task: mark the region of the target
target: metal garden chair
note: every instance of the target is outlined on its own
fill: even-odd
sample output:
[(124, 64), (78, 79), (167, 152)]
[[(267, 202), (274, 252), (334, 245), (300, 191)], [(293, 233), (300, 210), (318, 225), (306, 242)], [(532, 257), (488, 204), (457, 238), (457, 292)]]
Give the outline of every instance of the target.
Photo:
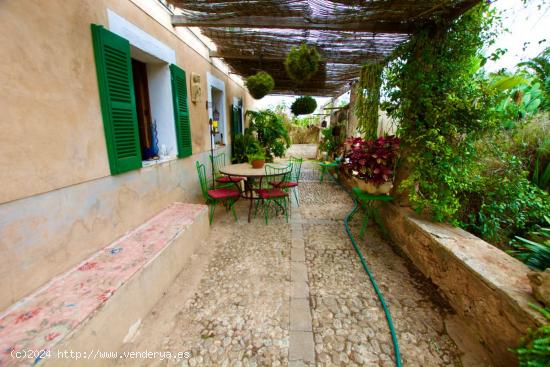
[(213, 173), (214, 171), (214, 176), (215, 182), (221, 184), (216, 186), (219, 188), (226, 188), (236, 184), (244, 179), (243, 177), (231, 176), (225, 176), (220, 173), (220, 167), (226, 166), (225, 159), (225, 153), (221, 152), (215, 156), (211, 156), (211, 162), (214, 168)]
[(197, 161), (196, 166), (202, 193), (207, 205), (209, 206), (209, 220), (211, 225), (213, 218), (216, 204), (222, 204), (228, 212), (230, 209), (236, 221), (238, 220), (234, 207), (235, 202), (240, 198), (240, 193), (238, 189), (219, 188), (217, 189), (208, 189), (208, 184), (206, 176), (206, 170), (204, 165)]
[[(298, 191), (299, 181), (301, 173), (301, 167), (304, 159), (290, 156), (289, 162), (292, 166), (292, 170), (289, 177), (288, 181), (284, 183), (284, 188), (290, 188), (294, 195), (297, 204), (299, 207), (299, 195)], [(275, 182), (270, 182), (270, 185), (275, 186), (278, 184)], [(280, 183), (279, 186), (281, 188)]]
[[(268, 224), (269, 210), (270, 204), (275, 204), (275, 210), (277, 214), (279, 207), (283, 211), (287, 223), (288, 223), (289, 213), (289, 199), (288, 188), (286, 184), (291, 171), (291, 165), (283, 167), (266, 164), (265, 167), (266, 177), (262, 178), (259, 189), (257, 189), (257, 193), (260, 199), (260, 205), (264, 206), (265, 223)], [(262, 184), (263, 179), (270, 180), (267, 184)]]

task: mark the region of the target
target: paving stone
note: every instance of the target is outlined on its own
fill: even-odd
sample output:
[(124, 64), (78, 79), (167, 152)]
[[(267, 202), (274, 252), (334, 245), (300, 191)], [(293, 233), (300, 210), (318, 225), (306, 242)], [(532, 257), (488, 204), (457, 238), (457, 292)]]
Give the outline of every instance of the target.
[(291, 261), (304, 262), (305, 262), (305, 249), (303, 246), (299, 247), (292, 246), (291, 249)]
[(290, 331), (311, 331), (312, 329), (311, 316), (309, 300), (306, 298), (290, 298)]
[[(189, 285), (189, 277), (179, 276), (171, 288), (144, 320), (132, 344), (124, 346), (123, 351), (159, 350), (190, 351), (192, 358), (179, 363), (200, 366), (386, 366), (395, 365), (392, 342), (382, 308), (344, 230), (342, 220), (353, 204), (347, 193), (330, 181), (319, 183), (314, 163), (305, 162), (302, 169), (304, 181), (300, 183), (300, 207), (293, 206), (289, 225), (282, 216), (270, 213), (269, 225), (265, 225), (260, 215), (247, 224), (248, 202), (239, 200), (236, 205), (238, 222), (222, 210), (217, 210), (207, 244), (213, 251), (204, 271), (197, 274), (198, 284), (190, 295), (183, 296)], [(392, 251), (391, 246), (381, 238), (376, 226), (370, 225), (359, 245), (386, 299), (397, 331), (404, 366), (460, 366), (460, 351), (446, 332), (445, 319), (450, 311), (433, 298), (435, 291), (431, 283), (412, 275), (404, 260)], [(361, 215), (356, 215), (350, 226), (354, 234), (359, 232)], [(135, 360), (117, 360), (117, 365), (134, 366)], [(151, 361), (151, 365), (167, 365), (157, 361)]]
[(302, 281), (306, 283), (308, 279), (307, 268), (304, 262), (291, 262), (291, 280), (297, 282)]
[(289, 357), (289, 361), (293, 361), (314, 362), (315, 358), (314, 344), (313, 339), (313, 332), (295, 331), (290, 331), (289, 335), (290, 337)]
[(303, 281), (292, 281), (291, 284), (291, 292), (290, 294), (291, 298), (309, 298), (309, 287), (307, 283)]

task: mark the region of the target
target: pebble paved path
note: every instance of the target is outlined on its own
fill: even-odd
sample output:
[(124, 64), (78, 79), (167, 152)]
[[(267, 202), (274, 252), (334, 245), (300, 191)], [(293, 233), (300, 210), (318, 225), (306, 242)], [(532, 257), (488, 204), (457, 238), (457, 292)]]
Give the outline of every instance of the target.
[[(352, 201), (342, 189), (331, 181), (319, 183), (316, 171), (306, 164), (300, 189), (301, 205), (293, 208), (290, 224), (282, 218), (272, 218), (267, 226), (258, 217), (250, 224), (246, 222), (247, 202), (238, 203), (238, 224), (221, 209), (216, 213), (210, 236), (205, 243), (203, 251), (175, 281), (174, 285), (158, 303), (142, 324), (134, 338), (123, 346), (125, 351), (189, 351), (192, 358), (182, 360), (144, 361), (142, 365), (169, 366), (394, 366), (393, 346), (382, 308), (344, 230), (342, 220), (352, 207)], [(420, 277), (381, 237), (376, 227), (367, 227), (366, 235), (360, 246), (390, 308), (396, 329), (405, 366), (460, 366), (460, 351), (445, 330), (444, 319), (450, 312), (438, 298), (431, 284)], [(351, 227), (358, 234), (360, 212)], [(118, 362), (123, 365), (136, 365), (136, 360)]]

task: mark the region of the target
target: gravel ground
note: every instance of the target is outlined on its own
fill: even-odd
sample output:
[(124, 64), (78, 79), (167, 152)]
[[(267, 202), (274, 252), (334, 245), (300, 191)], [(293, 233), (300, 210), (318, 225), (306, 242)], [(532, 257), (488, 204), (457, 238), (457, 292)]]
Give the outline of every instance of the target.
[[(205, 241), (202, 252), (198, 253), (147, 317), (132, 340), (124, 345), (124, 351), (190, 351), (191, 359), (142, 361), (146, 366), (287, 366), (289, 350), (289, 319), (291, 227), (282, 217), (272, 218), (266, 227), (260, 217), (247, 224), (247, 202), (239, 202), (237, 206), (238, 224), (218, 207), (209, 239)], [(360, 366), (395, 366), (390, 334), (383, 311), (371, 285), (345, 232), (342, 220), (352, 207), (352, 201), (340, 187), (331, 182), (318, 183), (318, 174), (308, 165), (304, 165), (304, 182), (300, 185), (301, 206), (292, 210), (301, 212), (309, 286), (316, 365)], [(422, 278), (381, 237), (376, 227), (369, 226), (360, 246), (390, 308), (399, 340), (404, 366), (460, 366), (460, 351), (445, 330), (445, 318), (452, 313), (438, 297), (431, 283)], [(358, 235), (360, 212), (352, 224), (353, 232)], [(119, 365), (139, 365), (136, 360), (120, 360)]]

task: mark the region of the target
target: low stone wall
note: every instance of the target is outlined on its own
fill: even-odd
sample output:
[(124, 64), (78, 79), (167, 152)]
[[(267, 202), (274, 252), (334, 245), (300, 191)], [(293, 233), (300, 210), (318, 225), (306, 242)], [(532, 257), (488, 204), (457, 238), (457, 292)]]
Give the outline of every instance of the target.
[(292, 156), (297, 157), (308, 159), (315, 159), (317, 154), (317, 150), (318, 144), (292, 144), (288, 150), (287, 149), (286, 156), (288, 157)]
[(528, 267), (495, 247), (465, 231), (442, 223), (434, 223), (418, 217), (412, 210), (391, 204), (381, 206), (381, 217), (393, 242), (412, 262), (424, 275), (430, 278), (457, 313), (480, 339), (489, 352), (496, 366), (517, 366), (516, 357), (507, 349), (516, 346), (521, 336), (525, 334), (528, 327), (537, 327), (543, 322), (542, 318), (527, 305), (531, 303), (537, 303), (531, 294), (531, 288), (527, 279)]

